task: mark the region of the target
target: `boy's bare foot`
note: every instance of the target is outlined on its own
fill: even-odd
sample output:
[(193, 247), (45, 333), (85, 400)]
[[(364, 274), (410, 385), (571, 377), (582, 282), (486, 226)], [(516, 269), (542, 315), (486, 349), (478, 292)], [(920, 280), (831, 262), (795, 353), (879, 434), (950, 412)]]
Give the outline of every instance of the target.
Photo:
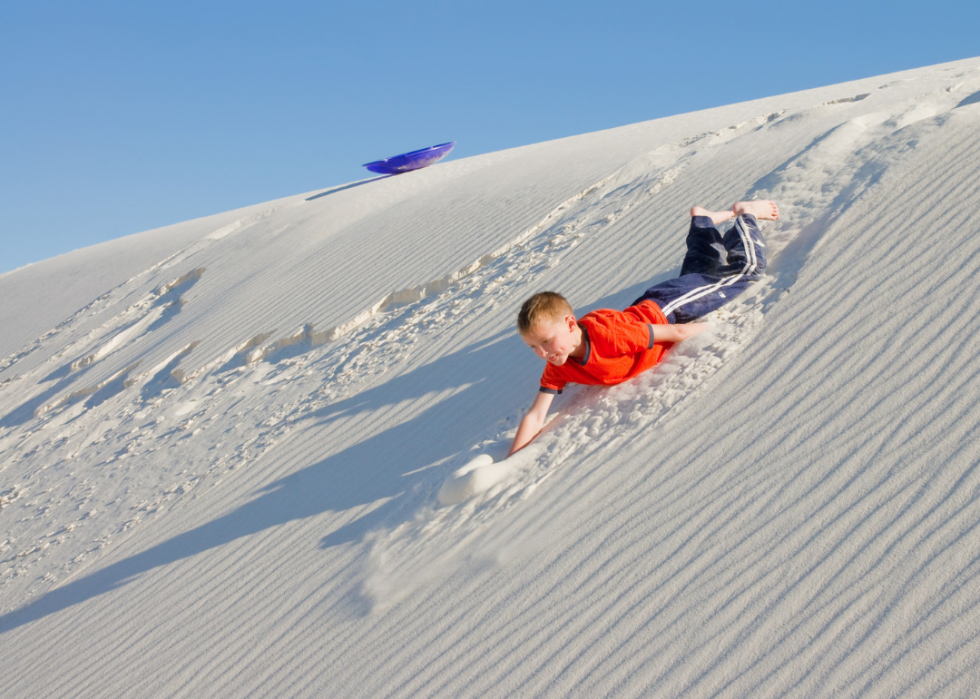
[(768, 200), (755, 200), (751, 201), (744, 201), (736, 203), (732, 208), (734, 215), (751, 214), (760, 220), (774, 221), (779, 219), (779, 209), (775, 202)]
[(699, 206), (695, 206), (690, 211), (691, 217), (700, 216), (706, 216), (710, 218), (714, 224), (717, 224), (730, 219), (737, 215), (731, 210), (727, 211), (715, 212), (709, 211)]

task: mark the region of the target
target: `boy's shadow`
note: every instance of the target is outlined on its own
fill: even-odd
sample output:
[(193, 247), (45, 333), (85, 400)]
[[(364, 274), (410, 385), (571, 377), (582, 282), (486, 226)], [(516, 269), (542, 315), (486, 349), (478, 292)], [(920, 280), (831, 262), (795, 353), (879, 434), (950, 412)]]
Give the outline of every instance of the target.
[[(225, 515), (47, 593), (23, 608), (0, 617), (0, 633), (11, 630), (122, 586), (143, 573), (279, 525), (328, 512), (340, 512), (386, 499), (386, 504), (334, 530), (320, 540), (322, 549), (362, 539), (370, 530), (412, 514), (406, 511), (408, 496), (422, 480), (426, 468), (473, 445), (473, 440), (515, 407), (515, 402), (532, 400), (542, 366), (513, 330), (508, 330), (320, 410), (305, 419), (311, 442), (320, 426), (435, 393), (457, 389), (455, 394), (432, 405), (411, 419), (372, 436), (318, 462), (305, 467), (264, 487), (256, 498)], [(581, 309), (580, 314), (599, 307), (624, 308), (652, 282), (644, 282), (616, 292)]]
[(320, 542), (323, 549), (360, 539), (369, 531), (403, 512), (408, 495), (424, 476), (425, 468), (472, 445), (474, 438), (500, 419), (502, 411), (512, 410), (515, 387), (537, 380), (538, 362), (512, 331), (505, 331), (484, 342), (446, 356), (349, 399), (330, 405), (306, 419), (311, 444), (318, 426), (435, 392), (460, 389), (450, 397), (436, 402), (416, 416), (263, 487), (256, 498), (225, 515), (47, 593), (20, 610), (0, 616), (0, 634), (115, 589), (151, 569), (193, 556), (272, 527), (331, 511), (338, 512), (388, 499), (384, 505), (327, 534)]

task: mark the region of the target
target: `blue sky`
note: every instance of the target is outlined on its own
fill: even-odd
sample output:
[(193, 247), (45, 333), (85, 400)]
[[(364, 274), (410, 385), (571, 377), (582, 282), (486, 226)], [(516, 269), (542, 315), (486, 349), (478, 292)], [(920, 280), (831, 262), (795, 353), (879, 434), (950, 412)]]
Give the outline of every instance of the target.
[(87, 1), (0, 3), (0, 272), (105, 240), (276, 198), (365, 178), (361, 163), (450, 140), (458, 141), (453, 159), (715, 106), (980, 55), (980, 3), (945, 0), (923, 2), (691, 2), (463, 1), (279, 2)]

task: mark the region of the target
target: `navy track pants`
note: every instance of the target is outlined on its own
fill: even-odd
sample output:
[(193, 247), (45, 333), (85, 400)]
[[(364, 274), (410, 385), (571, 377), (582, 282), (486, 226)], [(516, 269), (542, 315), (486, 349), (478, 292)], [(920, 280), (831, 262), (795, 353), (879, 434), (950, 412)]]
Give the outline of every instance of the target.
[(679, 277), (650, 287), (633, 305), (649, 298), (658, 304), (670, 323), (685, 323), (693, 321), (715, 310), (746, 289), (748, 285), (764, 276), (767, 264), (766, 247), (755, 217), (749, 213), (735, 217), (734, 225), (723, 235), (709, 217), (701, 216), (692, 217), (690, 230), (687, 239), (687, 250)]

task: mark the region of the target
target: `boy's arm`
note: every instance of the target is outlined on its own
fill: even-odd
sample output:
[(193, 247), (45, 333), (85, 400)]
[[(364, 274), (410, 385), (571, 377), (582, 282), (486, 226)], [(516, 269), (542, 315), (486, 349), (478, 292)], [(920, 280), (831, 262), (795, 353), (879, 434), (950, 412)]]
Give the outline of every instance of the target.
[(660, 325), (653, 325), (654, 342), (665, 342), (676, 343), (707, 330), (713, 326), (709, 323), (688, 323), (684, 324)]
[(512, 445), (508, 453), (508, 457), (525, 446), (534, 439), (540, 431), (543, 425), (554, 396), (552, 393), (539, 392), (531, 407), (521, 422)]

